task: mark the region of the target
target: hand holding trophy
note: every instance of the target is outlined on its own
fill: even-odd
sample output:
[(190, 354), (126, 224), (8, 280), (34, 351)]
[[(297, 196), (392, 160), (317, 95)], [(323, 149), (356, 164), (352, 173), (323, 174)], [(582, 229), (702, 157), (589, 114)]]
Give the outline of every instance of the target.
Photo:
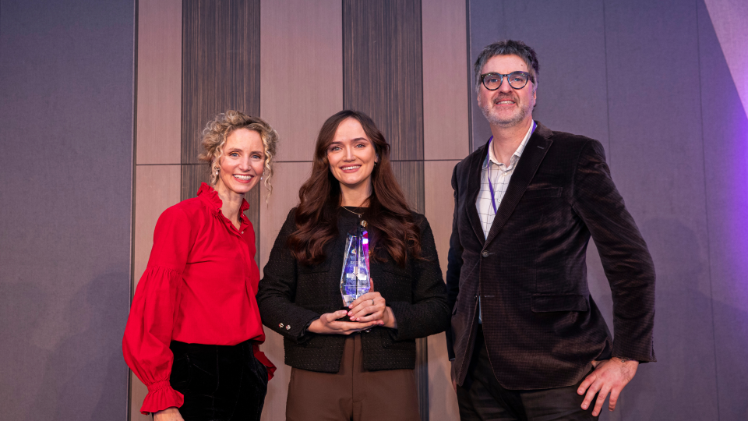
[[(375, 321), (377, 325), (393, 328), (397, 327), (394, 315), (379, 292), (373, 291), (373, 280), (370, 276), (369, 253), (369, 238), (366, 220), (361, 220), (355, 234), (350, 232), (347, 237), (343, 268), (341, 276), (340, 288), (345, 310), (351, 309), (342, 320), (364, 323)], [(371, 329), (366, 329), (367, 333)]]
[(346, 242), (343, 267), (341, 277), (340, 286), (344, 307), (347, 310), (356, 299), (369, 292), (371, 288), (369, 258), (369, 244), (368, 231), (366, 230), (367, 222), (361, 219), (355, 233), (348, 233)]

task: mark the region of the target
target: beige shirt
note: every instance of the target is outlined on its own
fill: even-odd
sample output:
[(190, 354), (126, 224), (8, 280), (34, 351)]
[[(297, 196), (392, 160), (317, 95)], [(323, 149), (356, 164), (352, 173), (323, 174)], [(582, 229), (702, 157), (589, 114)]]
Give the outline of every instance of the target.
[(510, 164), (506, 166), (498, 160), (495, 156), (492, 145), (489, 144), (489, 151), (485, 160), (482, 165), (481, 180), (481, 187), (476, 202), (476, 206), (482, 226), (485, 239), (487, 237), (495, 217), (495, 213), (494, 208), (491, 204), (491, 195), (489, 187), (489, 176), (494, 190), (495, 207), (498, 209), (504, 196), (514, 170), (531, 135), (535, 126), (534, 121), (521, 143), (510, 159)]

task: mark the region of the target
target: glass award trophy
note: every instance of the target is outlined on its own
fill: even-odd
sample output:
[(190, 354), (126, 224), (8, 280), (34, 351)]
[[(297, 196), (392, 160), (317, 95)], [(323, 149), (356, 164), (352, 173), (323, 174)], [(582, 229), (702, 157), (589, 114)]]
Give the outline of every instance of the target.
[(344, 305), (346, 309), (354, 301), (360, 296), (369, 292), (370, 288), (369, 247), (369, 240), (366, 221), (362, 220), (354, 233), (349, 233), (347, 237), (345, 249), (343, 268), (341, 276), (340, 287)]

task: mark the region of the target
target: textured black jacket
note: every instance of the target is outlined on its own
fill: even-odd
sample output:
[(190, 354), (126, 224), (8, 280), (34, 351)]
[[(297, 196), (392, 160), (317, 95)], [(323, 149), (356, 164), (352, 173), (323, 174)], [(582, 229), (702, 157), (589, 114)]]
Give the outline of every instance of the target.
[[(260, 283), (257, 298), (263, 323), (284, 336), (285, 362), (290, 366), (306, 370), (331, 373), (338, 372), (346, 337), (342, 335), (320, 335), (304, 331), (305, 327), (322, 314), (340, 310), (343, 306), (340, 290), (340, 283), (346, 234), (357, 226), (358, 217), (341, 209), (338, 219), (338, 238), (326, 247), (326, 261), (314, 266), (299, 265), (286, 246), (288, 237), (295, 229), (295, 207), (289, 214), (277, 238), (264, 271), (264, 277)], [(450, 316), (442, 273), (439, 265), (432, 232), (427, 220), (422, 215), (414, 214), (415, 221), (421, 229), (422, 260), (409, 258), (404, 268), (397, 265), (389, 255), (385, 254), (386, 262), (370, 261), (370, 268), (375, 290), (381, 293), (395, 316), (398, 329), (376, 327), (367, 333), (361, 333), (365, 370), (413, 369), (415, 365), (415, 339), (444, 331), (448, 325)]]
[[(456, 165), (452, 179), (455, 205), (447, 275), (449, 303), (453, 311), (451, 330), (447, 335), (450, 358), (455, 358), (452, 375), (462, 385), (470, 362), (478, 320), (478, 296), (481, 297), (483, 330), (492, 367), (498, 381), (507, 389), (541, 389), (568, 386), (579, 382), (590, 370), (592, 361), (618, 356), (646, 362), (655, 360), (652, 341), (654, 317), (655, 281), (654, 266), (646, 245), (613, 182), (600, 143), (588, 138), (550, 130), (539, 123), (521, 156), (486, 239), (475, 204), (480, 187), (481, 168), (488, 151), (485, 145)], [(586, 250), (590, 236), (594, 239), (611, 288), (614, 310), (614, 342), (599, 310), (590, 296), (587, 281)]]

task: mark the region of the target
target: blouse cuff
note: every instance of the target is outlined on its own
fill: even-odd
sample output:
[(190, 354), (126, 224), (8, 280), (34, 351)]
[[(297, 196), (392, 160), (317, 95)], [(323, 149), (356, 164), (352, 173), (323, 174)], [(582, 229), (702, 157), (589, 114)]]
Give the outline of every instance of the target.
[(253, 353), (255, 357), (260, 363), (266, 367), (268, 375), (268, 381), (273, 378), (276, 367), (266, 356), (259, 348), (258, 344), (253, 343)]
[(173, 389), (167, 379), (162, 381), (159, 381), (147, 386), (148, 388), (148, 393), (145, 398), (140, 411), (143, 415), (148, 415), (149, 413), (153, 413), (172, 407), (181, 407), (184, 402), (184, 398), (183, 394)]

